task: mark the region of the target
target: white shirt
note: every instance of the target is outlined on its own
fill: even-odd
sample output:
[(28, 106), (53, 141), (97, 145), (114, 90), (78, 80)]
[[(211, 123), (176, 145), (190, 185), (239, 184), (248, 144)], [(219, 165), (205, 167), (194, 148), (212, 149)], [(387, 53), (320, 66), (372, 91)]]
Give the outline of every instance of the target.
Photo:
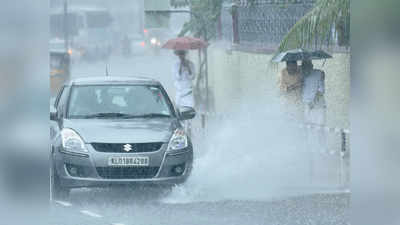
[(182, 72), (180, 75), (179, 71), (181, 66), (181, 62), (179, 61), (175, 63), (173, 69), (174, 80), (175, 80), (174, 84), (177, 90), (178, 91), (182, 91), (186, 89), (192, 89), (192, 83), (195, 77), (195, 70), (194, 65), (190, 60), (189, 62), (189, 66), (191, 70), (192, 73), (190, 75), (188, 70), (186, 67), (182, 68)]
[(191, 70), (191, 75), (186, 67), (182, 68), (182, 72), (180, 74), (179, 71), (181, 66), (181, 62), (179, 61), (174, 64), (173, 71), (174, 79), (174, 83), (176, 90), (176, 96), (175, 100), (177, 105), (180, 106), (185, 106), (194, 107), (193, 85), (193, 81), (195, 77), (195, 69), (194, 65), (191, 61), (187, 61), (189, 62), (189, 66)]
[(321, 70), (317, 70), (313, 69), (310, 73), (310, 74), (304, 76), (303, 85), (303, 102), (307, 104), (312, 103), (316, 100), (316, 96), (318, 92), (320, 92), (324, 94), (325, 90), (324, 78), (324, 74)]

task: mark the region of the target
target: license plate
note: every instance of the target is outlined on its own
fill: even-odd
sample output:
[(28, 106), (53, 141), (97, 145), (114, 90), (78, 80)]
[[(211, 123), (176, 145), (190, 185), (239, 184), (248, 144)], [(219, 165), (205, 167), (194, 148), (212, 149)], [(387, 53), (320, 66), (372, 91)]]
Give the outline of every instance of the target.
[(149, 157), (110, 157), (108, 161), (108, 165), (111, 166), (149, 166)]

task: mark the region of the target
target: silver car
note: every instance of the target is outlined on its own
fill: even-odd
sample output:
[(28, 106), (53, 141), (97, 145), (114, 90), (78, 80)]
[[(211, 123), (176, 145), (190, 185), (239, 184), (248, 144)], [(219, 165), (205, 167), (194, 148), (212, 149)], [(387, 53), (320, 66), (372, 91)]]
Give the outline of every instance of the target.
[(114, 185), (152, 184), (163, 185), (174, 185), (184, 182), (190, 174), (193, 158), (193, 150), (192, 143), (183, 126), (183, 120), (188, 120), (194, 118), (196, 112), (191, 107), (179, 110), (175, 108), (161, 84), (157, 81), (145, 78), (121, 77), (91, 77), (75, 79), (64, 85), (50, 110), (51, 130), (51, 151), (50, 158), (51, 192), (53, 198), (67, 198), (71, 189), (81, 187), (94, 187)]

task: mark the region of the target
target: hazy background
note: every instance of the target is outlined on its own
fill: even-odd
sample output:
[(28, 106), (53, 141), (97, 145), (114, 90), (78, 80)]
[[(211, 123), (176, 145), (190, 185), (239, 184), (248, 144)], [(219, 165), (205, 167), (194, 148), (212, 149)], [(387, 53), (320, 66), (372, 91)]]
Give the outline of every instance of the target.
[(396, 175), (400, 168), (399, 136), (400, 132), (399, 120), (400, 104), (398, 97), (400, 93), (399, 85), (400, 81), (399, 72), (400, 45), (399, 47), (400, 33), (398, 24), (400, 17), (399, 10), (400, 2), (394, 0), (372, 1), (374, 0), (360, 1), (352, 1), (352, 18), (351, 22), (352, 28), (352, 59), (351, 68), (352, 72), (351, 91), (351, 119), (352, 139), (351, 143), (353, 147), (352, 158), (352, 208), (353, 224), (383, 224), (392, 225), (400, 223), (400, 217), (398, 213), (400, 198), (400, 182)]

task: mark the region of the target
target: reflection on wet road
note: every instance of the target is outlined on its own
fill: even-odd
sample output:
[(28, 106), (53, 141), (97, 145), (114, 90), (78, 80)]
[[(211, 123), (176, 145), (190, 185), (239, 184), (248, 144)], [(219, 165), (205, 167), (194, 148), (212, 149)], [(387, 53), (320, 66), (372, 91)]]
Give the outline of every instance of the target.
[(349, 194), (317, 194), (278, 200), (264, 201), (239, 201), (197, 202), (181, 204), (163, 203), (164, 196), (168, 195), (168, 191), (162, 189), (145, 187), (143, 188), (125, 188), (90, 190), (77, 190), (73, 192), (67, 206), (56, 202), (52, 205), (52, 214), (59, 224), (131, 224), (162, 225), (175, 224), (227, 224), (231, 225), (238, 224), (296, 224), (300, 225), (309, 224), (335, 225), (342, 224), (347, 224), (348, 218)]

